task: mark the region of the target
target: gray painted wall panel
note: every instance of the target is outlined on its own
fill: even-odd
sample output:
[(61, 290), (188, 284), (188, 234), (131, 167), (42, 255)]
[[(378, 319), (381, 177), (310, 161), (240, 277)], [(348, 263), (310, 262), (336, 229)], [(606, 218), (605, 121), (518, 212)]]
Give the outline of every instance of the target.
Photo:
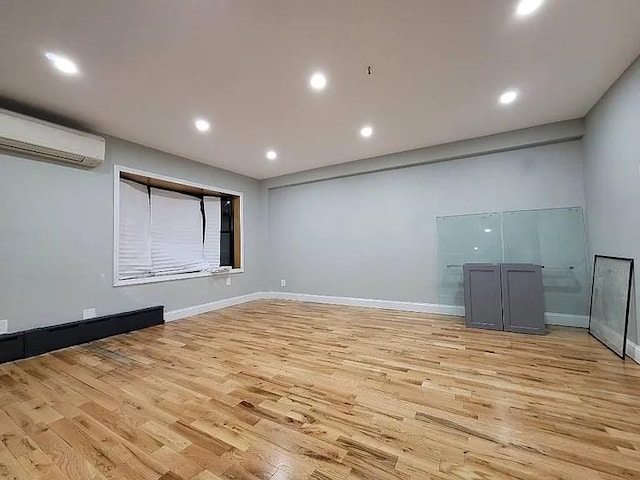
[[(638, 212), (640, 204), (640, 58), (632, 65), (588, 114), (586, 121), (586, 135), (584, 139), (586, 212), (587, 216), (587, 235), (591, 257), (596, 254), (640, 259), (640, 216)], [(637, 344), (640, 339), (638, 334), (640, 323), (632, 297), (632, 311), (630, 316), (628, 338)], [(635, 281), (635, 298), (640, 294), (640, 282)]]
[[(260, 244), (265, 242), (265, 229), (261, 207), (259, 181), (116, 139), (107, 138), (107, 161), (99, 168), (87, 170), (61, 164), (23, 158), (0, 152), (0, 319), (9, 319), (10, 332), (82, 319), (82, 309), (96, 307), (99, 316), (154, 305), (164, 305), (170, 310), (202, 304), (225, 298), (264, 290)], [(245, 273), (233, 275), (233, 286), (227, 287), (223, 277), (210, 277), (113, 288), (113, 163), (161, 174), (244, 192)]]
[[(584, 191), (582, 179), (582, 151), (580, 141), (567, 142), (456, 160), (273, 189), (269, 190), (269, 246), (268, 285), (271, 290), (313, 294), (404, 301), (437, 303), (436, 274), (436, 216), (507, 210), (577, 206), (584, 206)], [(280, 287), (280, 279), (286, 279), (287, 287)]]

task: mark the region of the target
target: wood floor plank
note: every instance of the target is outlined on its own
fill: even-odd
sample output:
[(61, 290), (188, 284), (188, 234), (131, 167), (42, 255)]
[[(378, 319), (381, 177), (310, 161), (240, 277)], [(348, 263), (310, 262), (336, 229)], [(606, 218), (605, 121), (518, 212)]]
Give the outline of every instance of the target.
[(29, 474), (29, 478), (39, 480), (64, 480), (67, 478), (53, 462), (51, 458), (41, 450), (39, 449), (17, 458), (18, 460), (25, 471)]
[(2, 450), (0, 453), (0, 478), (11, 480), (28, 480), (31, 476), (11, 454), (8, 450)]
[(274, 480), (419, 479), (553, 479), (604, 480), (640, 478), (640, 367), (631, 361), (623, 362), (581, 329), (553, 328), (546, 337), (466, 329), (460, 318), (404, 312), (281, 301), (257, 301), (30, 359), (0, 366), (0, 479), (73, 480), (215, 480), (248, 479)]

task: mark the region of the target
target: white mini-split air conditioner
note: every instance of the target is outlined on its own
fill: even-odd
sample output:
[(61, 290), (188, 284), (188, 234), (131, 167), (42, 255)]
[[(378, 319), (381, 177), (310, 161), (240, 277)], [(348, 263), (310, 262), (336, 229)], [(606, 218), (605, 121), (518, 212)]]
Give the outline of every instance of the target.
[(6, 110), (0, 109), (0, 149), (15, 151), (28, 155), (34, 155), (54, 160), (62, 161), (90, 167), (98, 166), (104, 161), (105, 151), (105, 139), (100, 137), (22, 115)]

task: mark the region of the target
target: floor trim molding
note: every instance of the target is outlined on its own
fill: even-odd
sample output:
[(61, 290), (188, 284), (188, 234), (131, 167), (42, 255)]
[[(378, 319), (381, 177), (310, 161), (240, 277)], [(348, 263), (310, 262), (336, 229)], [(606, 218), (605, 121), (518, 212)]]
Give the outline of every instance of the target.
[(627, 339), (626, 342), (626, 356), (630, 358), (636, 362), (636, 363), (640, 364), (640, 346), (631, 341), (632, 340)]
[(196, 315), (205, 313), (240, 304), (256, 300), (267, 298), (265, 292), (256, 292), (248, 294), (224, 299), (216, 301), (194, 306), (182, 308), (165, 312), (164, 317), (165, 322), (170, 322)]
[[(628, 338), (627, 337), (625, 348), (625, 357), (631, 358), (631, 359), (640, 364), (640, 346), (635, 343)], [(604, 332), (605, 336), (612, 339), (616, 344), (620, 343), (622, 338), (622, 334), (614, 331), (603, 324), (599, 327), (608, 332)]]
[(256, 292), (254, 293), (229, 298), (194, 306), (182, 308), (165, 312), (164, 317), (165, 323), (189, 317), (252, 301), (264, 299), (272, 299), (289, 300), (318, 303), (364, 307), (445, 315), (464, 316), (464, 308), (459, 306), (397, 301), (318, 295), (283, 292)]
[(331, 304), (375, 308), (393, 310), (460, 316), (464, 316), (464, 307), (458, 307), (460, 306), (423, 303), (359, 298), (304, 294), (285, 292), (269, 292), (268, 298), (285, 300), (306, 301), (304, 302)]
[[(254, 293), (238, 296), (198, 305), (165, 312), (164, 321), (169, 322), (213, 311), (231, 306), (262, 299), (273, 299), (288, 300), (327, 304), (354, 306), (412, 312), (427, 313), (456, 316), (464, 316), (464, 307), (451, 305), (373, 299), (307, 294), (284, 292), (254, 292)], [(586, 316), (547, 312), (545, 318), (546, 324), (573, 327), (588, 328), (588, 317)], [(640, 347), (637, 355), (640, 359)]]
[(574, 327), (583, 328), (588, 328), (589, 324), (589, 317), (585, 315), (578, 315), (558, 313), (549, 312), (545, 312), (545, 323), (551, 325)]
[[(425, 313), (429, 313), (445, 315), (464, 316), (464, 307), (460, 306), (450, 305), (382, 300), (358, 298), (304, 294), (284, 292), (270, 292), (268, 298), (303, 301), (318, 303), (324, 303), (341, 305), (356, 306)], [(552, 325), (588, 328), (588, 316), (546, 312), (545, 315), (545, 323)]]

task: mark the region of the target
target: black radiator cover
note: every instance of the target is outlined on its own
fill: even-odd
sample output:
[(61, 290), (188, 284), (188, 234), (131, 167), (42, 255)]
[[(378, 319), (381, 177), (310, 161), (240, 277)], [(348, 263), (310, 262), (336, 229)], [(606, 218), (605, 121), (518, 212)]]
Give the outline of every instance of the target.
[(31, 357), (59, 349), (145, 328), (163, 324), (164, 306), (158, 306), (134, 311), (111, 315), (80, 321), (30, 330), (14, 334), (0, 336), (0, 363)]
[(15, 333), (17, 334), (0, 335), (0, 363), (16, 360), (24, 357), (24, 335), (21, 333)]

